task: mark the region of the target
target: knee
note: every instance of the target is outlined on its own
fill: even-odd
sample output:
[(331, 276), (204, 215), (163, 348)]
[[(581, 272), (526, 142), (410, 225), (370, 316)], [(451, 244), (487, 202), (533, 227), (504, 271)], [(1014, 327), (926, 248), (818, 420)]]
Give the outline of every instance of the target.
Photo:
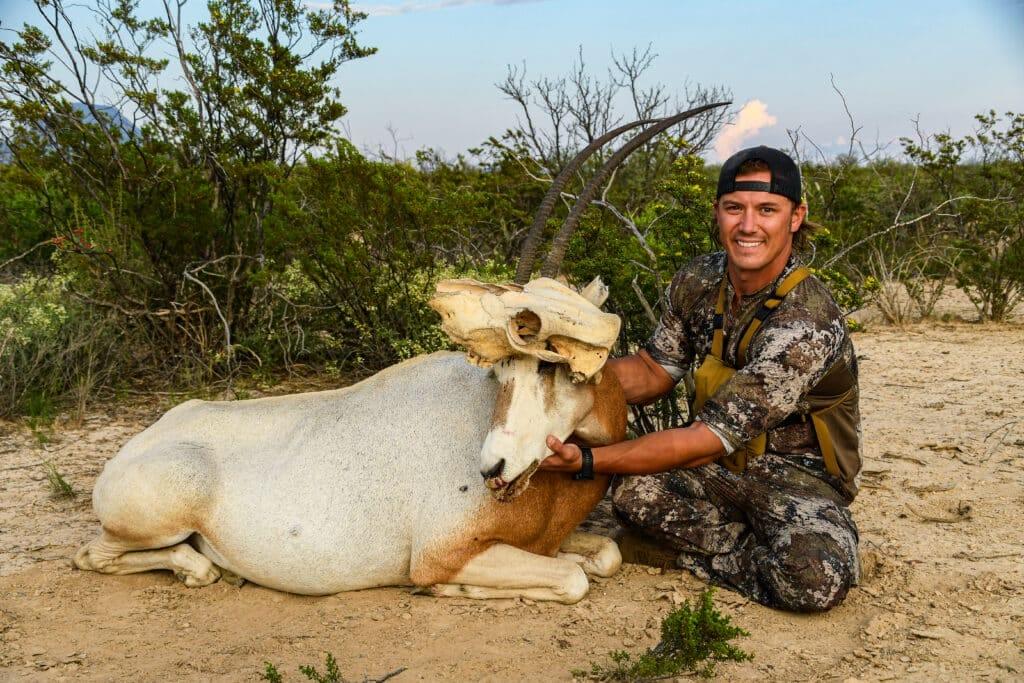
[(641, 526), (650, 521), (654, 507), (661, 497), (657, 484), (653, 477), (645, 476), (628, 476), (617, 480), (612, 493), (613, 510), (622, 521), (636, 525)]
[(574, 563), (569, 563), (572, 565), (567, 567), (565, 574), (559, 584), (555, 589), (555, 593), (558, 597), (557, 600), (564, 604), (574, 604), (584, 598), (587, 594), (589, 590), (589, 582), (583, 569)]
[(841, 603), (856, 580), (856, 555), (851, 556), (833, 538), (816, 535), (794, 535), (788, 544), (774, 549), (774, 554), (768, 561), (764, 578), (777, 608), (799, 612), (820, 612), (829, 610)]

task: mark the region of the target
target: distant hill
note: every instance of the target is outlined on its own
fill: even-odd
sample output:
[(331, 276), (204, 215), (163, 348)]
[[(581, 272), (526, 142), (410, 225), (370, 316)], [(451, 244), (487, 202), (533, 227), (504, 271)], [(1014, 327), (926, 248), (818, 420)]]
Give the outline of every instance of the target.
[[(96, 109), (103, 117), (107, 117), (116, 126), (123, 131), (125, 138), (132, 137), (136, 131), (132, 121), (128, 119), (113, 105), (96, 105)], [(97, 123), (96, 118), (85, 104), (75, 102), (72, 106), (75, 111), (81, 112), (85, 121), (89, 123)], [(0, 163), (10, 163), (12, 158), (8, 145), (0, 140)]]
[[(113, 105), (104, 105), (98, 104), (94, 107), (101, 115), (108, 118), (130, 138), (135, 132), (135, 127), (131, 121), (123, 116), (121, 112)], [(81, 103), (75, 103), (72, 108), (82, 113), (86, 122), (93, 123), (97, 123), (96, 118), (85, 104)]]

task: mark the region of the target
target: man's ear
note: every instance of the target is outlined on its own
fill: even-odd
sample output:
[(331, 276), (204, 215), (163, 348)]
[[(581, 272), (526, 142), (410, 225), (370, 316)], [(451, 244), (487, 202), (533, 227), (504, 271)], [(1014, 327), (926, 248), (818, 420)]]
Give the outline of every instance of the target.
[(794, 209), (791, 219), (791, 224), (790, 229), (791, 233), (796, 233), (802, 225), (807, 214), (808, 208), (806, 203), (802, 203)]

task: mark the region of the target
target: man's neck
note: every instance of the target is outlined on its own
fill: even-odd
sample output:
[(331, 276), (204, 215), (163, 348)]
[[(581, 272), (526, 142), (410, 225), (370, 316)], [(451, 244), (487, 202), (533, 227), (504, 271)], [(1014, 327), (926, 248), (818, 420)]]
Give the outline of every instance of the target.
[(727, 261), (727, 271), (730, 281), (737, 296), (748, 296), (759, 291), (776, 280), (785, 269), (792, 254), (792, 248), (790, 248), (775, 261), (763, 269), (756, 271), (738, 270), (731, 262)]

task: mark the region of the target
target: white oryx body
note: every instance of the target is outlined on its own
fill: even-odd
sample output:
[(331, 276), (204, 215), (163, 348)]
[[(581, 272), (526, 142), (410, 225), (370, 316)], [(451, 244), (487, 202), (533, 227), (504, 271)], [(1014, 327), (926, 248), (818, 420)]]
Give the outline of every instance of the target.
[[(256, 583), (292, 593), (321, 594), (385, 585), (432, 585), (435, 593), (485, 597), (515, 595), (572, 602), (586, 594), (587, 580), (576, 563), (552, 558), (603, 494), (608, 479), (575, 483), (567, 475), (538, 471), (522, 493), (500, 503), (481, 481), (481, 444), (509, 448), (508, 436), (523, 429), (507, 411), (526, 393), (499, 381), (502, 374), (470, 365), (463, 354), (441, 352), (402, 363), (347, 389), (235, 402), (189, 401), (175, 408), (131, 441), (107, 464), (96, 484), (93, 503), (104, 532), (75, 556), (78, 567), (113, 573), (170, 568), (189, 585), (205, 585), (219, 578), (217, 565)], [(550, 371), (546, 389), (550, 398), (536, 397), (537, 415), (522, 414), (542, 458), (546, 429), (563, 438), (578, 430), (602, 442), (620, 438), (625, 415), (618, 383), (574, 384)], [(574, 534), (564, 550), (591, 572), (605, 575), (618, 569), (618, 551), (610, 541)], [(498, 364), (524, 384), (523, 364), (544, 385), (535, 358), (522, 358)], [(504, 392), (511, 406), (495, 411), (496, 398)], [(563, 399), (545, 415), (539, 413), (557, 394)], [(183, 542), (192, 537), (199, 554)]]

